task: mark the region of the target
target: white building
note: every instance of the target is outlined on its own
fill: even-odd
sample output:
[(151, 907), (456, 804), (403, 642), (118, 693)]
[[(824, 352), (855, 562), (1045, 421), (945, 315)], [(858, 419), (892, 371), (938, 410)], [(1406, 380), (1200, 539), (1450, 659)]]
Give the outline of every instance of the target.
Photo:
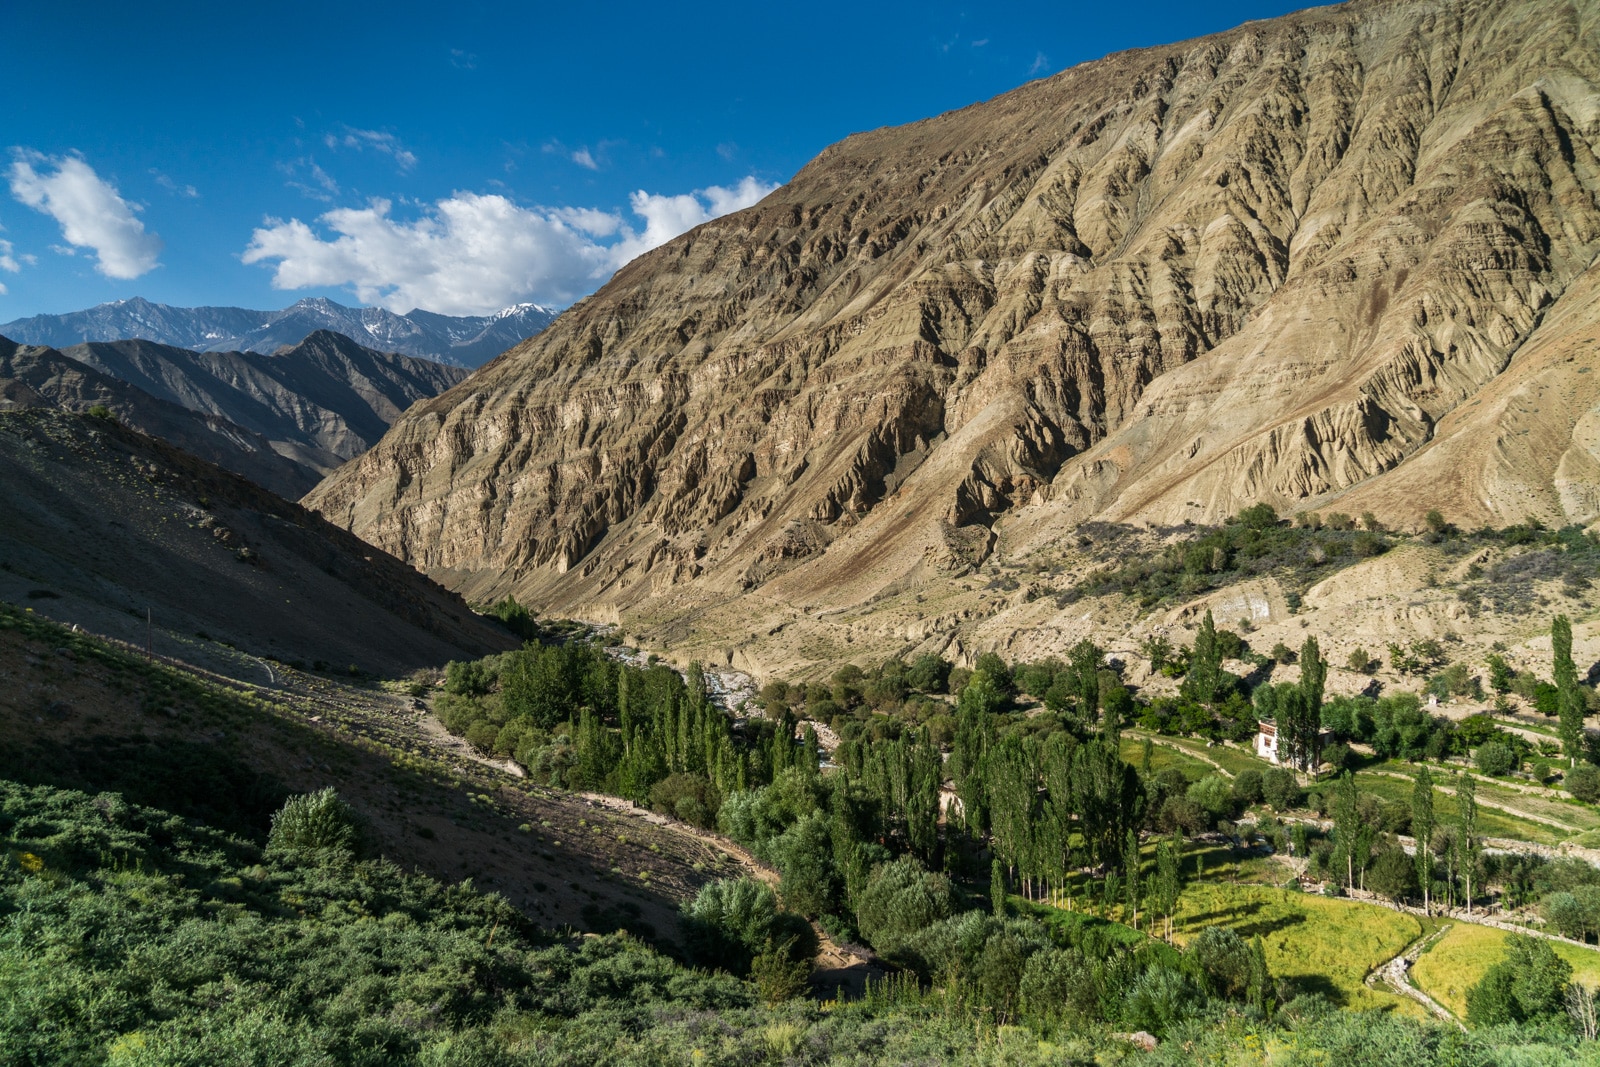
[[(1258, 756), (1276, 765), (1281, 765), (1278, 744), (1278, 733), (1274, 722), (1263, 720), (1258, 723), (1258, 731), (1255, 741), (1255, 751)], [(1332, 742), (1333, 736), (1332, 731), (1322, 730), (1319, 736), (1319, 750)], [(1299, 770), (1313, 770), (1313, 768), (1299, 767)]]

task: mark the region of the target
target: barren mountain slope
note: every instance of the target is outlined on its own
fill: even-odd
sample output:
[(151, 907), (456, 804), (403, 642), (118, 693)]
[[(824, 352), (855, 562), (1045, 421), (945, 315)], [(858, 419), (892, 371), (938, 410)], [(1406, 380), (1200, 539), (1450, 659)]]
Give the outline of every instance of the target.
[(153, 613), (157, 650), (208, 663), (214, 641), (256, 656), (343, 668), (350, 665), (391, 675), (516, 646), (508, 633), (473, 614), (462, 601), (398, 561), (251, 483), (112, 421), (47, 409), (0, 413), (0, 597), (58, 619), (143, 645), (148, 609)]
[(52, 405), (81, 411), (98, 402), (109, 407), (126, 423), (245, 476), (282, 495), (298, 498), (324, 475), (376, 442), (403, 410), (419, 399), (434, 396), (467, 376), (463, 368), (366, 348), (337, 333), (317, 330), (298, 344), (267, 355), (250, 352), (201, 352), (140, 340), (87, 343), (61, 350), (17, 345), (0, 336), (0, 377), (21, 380)]
[(1109, 57), (928, 122), (854, 136), (829, 149), (760, 205), (705, 225), (631, 263), (597, 294), (457, 388), (410, 411), (371, 452), (337, 472), (306, 499), (331, 519), (474, 596), (511, 591), (556, 610), (651, 621), (711, 610), (752, 633), (796, 612), (843, 609), (963, 568), (1006, 539), (1049, 537), (1086, 518), (1214, 520), (1249, 502), (1371, 508), (1401, 523), (1438, 504), (1459, 521), (1595, 517), (1592, 366), (1600, 330), (1589, 269), (1600, 246), (1595, 138), (1600, 132), (1600, 3), (1420, 1), (1318, 8), (1201, 40)]
[(203, 413), (151, 394), (123, 379), (47, 347), (20, 346), (0, 336), (0, 411), (49, 406), (82, 413), (97, 405), (106, 407), (123, 423), (143, 433), (166, 440), (190, 454), (238, 473), (273, 491), (290, 497), (305, 489), (311, 470), (276, 452), (266, 438), (214, 413)]
[(344, 335), (319, 329), (294, 346), (286, 346), (267, 356), (251, 352), (200, 352), (140, 340), (88, 343), (64, 350), (64, 354), (172, 402), (209, 415), (219, 415), (270, 440), (276, 450), (322, 475), (374, 444), (401, 413), (417, 400), (434, 396), (467, 377), (463, 368), (364, 347)]

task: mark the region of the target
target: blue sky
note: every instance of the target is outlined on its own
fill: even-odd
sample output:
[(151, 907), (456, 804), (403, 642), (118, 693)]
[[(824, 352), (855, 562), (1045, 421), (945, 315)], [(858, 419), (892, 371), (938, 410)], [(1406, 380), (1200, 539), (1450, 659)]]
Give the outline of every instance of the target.
[(1269, 0), (968, 5), (932, 2), (685, 6), (666, 4), (147, 4), (13, 0), (0, 6), (7, 72), (0, 126), (0, 321), (138, 295), (168, 303), (281, 307), (303, 296), (463, 314), (526, 300), (562, 305), (596, 288), (628, 257), (706, 218), (744, 205), (790, 177), (823, 147), (855, 131), (916, 120), (972, 103), (1109, 52), (1193, 37), (1306, 6)]

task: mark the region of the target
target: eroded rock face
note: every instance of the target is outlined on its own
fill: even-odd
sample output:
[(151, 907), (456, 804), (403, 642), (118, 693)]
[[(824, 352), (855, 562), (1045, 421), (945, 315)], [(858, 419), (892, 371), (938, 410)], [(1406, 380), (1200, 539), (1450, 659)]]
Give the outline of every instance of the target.
[[(1087, 518), (1216, 520), (1249, 502), (1365, 508), (1404, 522), (1449, 497), (1461, 521), (1535, 513), (1585, 520), (1600, 510), (1589, 476), (1600, 467), (1593, 366), (1599, 332), (1588, 269), (1600, 247), (1595, 138), (1600, 132), (1600, 4), (1430, 0), (1321, 8), (1180, 45), (1108, 56), (974, 107), (835, 144), (758, 206), (703, 226), (627, 265), (605, 288), (450, 392), (408, 412), (378, 446), (316, 488), (308, 505), (473, 596), (513, 592), (545, 607), (600, 616), (731, 597), (812, 608), (861, 603), (889, 586), (965, 565), (993, 549), (996, 525), (1021, 537)], [(1533, 441), (1515, 422), (1550, 415)]]

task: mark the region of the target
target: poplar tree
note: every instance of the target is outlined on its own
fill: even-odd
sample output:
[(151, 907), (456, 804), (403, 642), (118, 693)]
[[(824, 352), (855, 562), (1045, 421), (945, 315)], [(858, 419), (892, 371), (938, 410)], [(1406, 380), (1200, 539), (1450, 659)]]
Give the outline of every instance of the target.
[(1430, 914), (1430, 893), (1432, 881), (1433, 858), (1431, 848), (1434, 829), (1433, 784), (1431, 774), (1425, 765), (1417, 773), (1412, 796), (1412, 833), (1416, 848), (1415, 859), (1419, 882), (1422, 889), (1425, 914)]
[(1300, 651), (1301, 679), (1299, 689), (1303, 704), (1297, 724), (1297, 748), (1314, 780), (1320, 764), (1321, 732), (1321, 715), (1328, 664), (1320, 653), (1320, 647), (1314, 635), (1308, 635)]
[(1159, 842), (1157, 849), (1157, 863), (1155, 892), (1157, 903), (1164, 917), (1166, 939), (1170, 942), (1172, 935), (1172, 920), (1182, 889), (1181, 867), (1182, 859), (1182, 840), (1181, 831), (1174, 830), (1171, 842)]
[(1469, 775), (1463, 777), (1457, 787), (1457, 801), (1460, 824), (1459, 847), (1461, 851), (1460, 865), (1465, 881), (1467, 912), (1471, 915), (1473, 898), (1472, 880), (1475, 869), (1478, 849), (1477, 834), (1477, 806), (1475, 794), (1476, 781)]
[(1570, 621), (1564, 614), (1553, 619), (1552, 628), (1553, 671), (1558, 703), (1559, 729), (1565, 753), (1573, 766), (1583, 749), (1585, 704), (1579, 686), (1576, 667), (1572, 657), (1572, 634)]
[(1347, 868), (1347, 888), (1353, 889), (1355, 885), (1355, 874), (1360, 822), (1357, 804), (1357, 789), (1352, 775), (1347, 770), (1339, 779), (1333, 810), (1335, 845), (1343, 855)]
[(1138, 930), (1139, 916), (1138, 907), (1143, 887), (1142, 862), (1137, 831), (1130, 828), (1127, 832), (1124, 844), (1125, 882), (1125, 890), (1134, 929)]
[(1196, 636), (1187, 673), (1181, 689), (1182, 695), (1199, 703), (1208, 705), (1214, 702), (1221, 680), (1221, 651), (1217, 644), (1213, 613), (1208, 609)]

